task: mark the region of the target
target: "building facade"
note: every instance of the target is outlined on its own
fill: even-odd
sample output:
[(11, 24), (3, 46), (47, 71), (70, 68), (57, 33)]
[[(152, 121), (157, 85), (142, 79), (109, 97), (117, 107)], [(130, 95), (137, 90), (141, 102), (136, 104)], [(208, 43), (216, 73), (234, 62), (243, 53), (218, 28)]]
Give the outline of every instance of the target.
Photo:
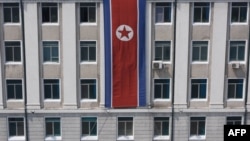
[(113, 141), (119, 140), (150, 141), (166, 140), (171, 141), (223, 141), (224, 124), (250, 124), (250, 96), (248, 92), (250, 88), (249, 70), (249, 32), (250, 0), (146, 0), (145, 32), (146, 42), (146, 106), (135, 108), (105, 108), (105, 65), (104, 6), (103, 0), (22, 0), (22, 4), (17, 0), (0, 0), (0, 108), (0, 141), (40, 141), (45, 140), (74, 141), (84, 140)]

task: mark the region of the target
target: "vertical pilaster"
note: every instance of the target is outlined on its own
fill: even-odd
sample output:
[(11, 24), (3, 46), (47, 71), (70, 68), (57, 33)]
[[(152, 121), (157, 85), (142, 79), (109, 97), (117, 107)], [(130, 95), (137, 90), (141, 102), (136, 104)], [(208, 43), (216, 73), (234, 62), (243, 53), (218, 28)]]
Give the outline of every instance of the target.
[(100, 82), (99, 80), (100, 84), (100, 93), (99, 91), (100, 99), (100, 107), (104, 108), (105, 106), (105, 59), (104, 42), (104, 23), (103, 6), (103, 2), (100, 2), (100, 24), (99, 22), (100, 26), (100, 47), (99, 45), (100, 53)]
[(70, 3), (71, 2), (64, 2), (66, 3), (62, 3), (62, 34), (63, 32), (62, 39), (62, 43), (63, 67), (63, 77), (62, 88), (64, 96), (62, 96), (64, 100), (63, 103), (64, 107), (72, 109), (77, 107), (77, 81), (79, 80), (77, 77), (77, 67), (76, 63), (77, 61), (76, 46), (77, 48), (76, 41), (76, 6), (74, 2)]
[(228, 12), (228, 3), (214, 3), (214, 13), (213, 25), (212, 40), (211, 67), (211, 80), (210, 101), (210, 107), (213, 108), (223, 108), (224, 87), (225, 81), (225, 65), (227, 59), (226, 58), (226, 49), (227, 43), (226, 45), (227, 39), (227, 22), (228, 16), (227, 18)]
[(176, 41), (175, 67), (175, 94), (175, 99), (174, 103), (177, 108), (186, 108), (187, 106), (188, 86), (188, 79), (189, 57), (189, 34), (190, 12), (190, 4), (188, 3), (178, 3), (177, 6), (177, 11), (176, 15), (177, 20), (175, 21), (182, 21), (176, 23), (176, 37), (177, 43)]

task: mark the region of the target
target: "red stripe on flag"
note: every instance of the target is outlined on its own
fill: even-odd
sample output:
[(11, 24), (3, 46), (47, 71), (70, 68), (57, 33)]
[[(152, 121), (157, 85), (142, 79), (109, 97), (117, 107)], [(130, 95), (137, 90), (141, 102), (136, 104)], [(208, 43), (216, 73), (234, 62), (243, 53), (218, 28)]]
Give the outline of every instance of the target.
[[(137, 69), (137, 37), (137, 24), (138, 20), (137, 16), (137, 0), (111, 0), (112, 16), (112, 56), (113, 64), (112, 68), (113, 74), (113, 91), (112, 98), (113, 96), (112, 104), (114, 108), (125, 107), (137, 107), (137, 93), (138, 89), (137, 82), (138, 84)], [(128, 41), (121, 41), (123, 40), (130, 40)], [(118, 26), (120, 28), (117, 30)], [(133, 32), (133, 37), (131, 37)]]

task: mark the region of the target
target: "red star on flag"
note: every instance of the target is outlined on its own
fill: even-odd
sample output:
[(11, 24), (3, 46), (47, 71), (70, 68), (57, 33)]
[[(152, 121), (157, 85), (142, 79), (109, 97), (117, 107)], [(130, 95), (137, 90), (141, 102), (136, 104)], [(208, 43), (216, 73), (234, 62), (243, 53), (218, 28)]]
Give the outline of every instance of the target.
[(125, 26), (124, 25), (123, 30), (120, 30), (117, 32), (121, 33), (121, 38), (122, 38), (125, 36), (128, 40), (129, 38), (128, 34), (132, 31), (130, 31), (126, 30)]

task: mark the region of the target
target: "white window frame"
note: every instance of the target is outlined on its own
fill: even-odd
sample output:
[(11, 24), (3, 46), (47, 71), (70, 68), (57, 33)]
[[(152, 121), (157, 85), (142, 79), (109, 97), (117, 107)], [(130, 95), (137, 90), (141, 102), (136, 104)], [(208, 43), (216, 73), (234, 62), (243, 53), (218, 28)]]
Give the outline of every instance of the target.
[[(135, 118), (131, 116), (118, 116), (117, 119), (117, 140), (134, 140), (134, 130), (135, 132), (134, 127), (134, 120)], [(132, 130), (133, 134), (132, 136), (119, 136), (118, 133), (119, 132), (118, 129), (119, 131), (118, 125), (119, 127), (118, 123), (119, 125), (119, 118), (132, 118), (132, 121), (133, 125), (132, 127), (133, 129), (132, 128), (133, 132)]]
[[(47, 1), (49, 2), (43, 2), (40, 4), (41, 8), (40, 12), (41, 10), (41, 19), (40, 19), (43, 26), (50, 25), (48, 26), (53, 25), (59, 25), (60, 17), (60, 9), (59, 11), (60, 7), (58, 2), (51, 2)], [(43, 9), (43, 5), (42, 7), (43, 3), (56, 3), (57, 5), (57, 22), (43, 22), (42, 16), (43, 14), (43, 10), (42, 12)]]
[[(97, 2), (81, 2), (80, 1), (78, 10), (79, 16), (78, 15), (79, 18), (80, 26), (97, 26), (97, 24), (98, 16), (97, 18), (98, 15)], [(95, 15), (96, 13), (95, 17), (95, 19), (96, 17), (95, 22), (81, 22), (81, 15), (80, 11), (82, 10), (80, 10), (82, 6), (80, 5), (83, 3), (95, 3), (95, 8), (96, 12)]]
[[(156, 40), (154, 41), (153, 52), (152, 50), (153, 54), (153, 61), (157, 61), (155, 62), (160, 61), (164, 64), (171, 64), (172, 62), (172, 56), (173, 58), (172, 50), (173, 52), (172, 44), (172, 40)], [(170, 57), (169, 61), (161, 60), (155, 60), (155, 54), (156, 42), (170, 42), (170, 47), (169, 45), (170, 49)]]
[[(11, 22), (5, 22), (4, 19), (4, 10), (5, 6), (1, 6), (3, 7), (3, 21), (4, 25), (21, 25), (21, 19), (22, 21), (21, 16), (20, 4), (18, 2), (19, 6), (18, 4), (19, 14), (19, 22), (14, 23), (13, 21)], [(11, 8), (12, 10), (12, 7), (11, 6), (7, 6), (7, 8)], [(13, 15), (11, 15), (12, 17), (13, 18)], [(9, 2), (8, 1), (8, 3), (9, 3)], [(11, 10), (11, 12), (12, 12), (12, 11)], [(14, 19), (12, 19), (12, 20), (13, 20)]]
[[(171, 130), (170, 129), (171, 125), (170, 127), (171, 123), (171, 118), (167, 116), (164, 118), (168, 118), (169, 128), (168, 126), (169, 130), (169, 135), (164, 136), (166, 135), (154, 135), (153, 140), (169, 140), (170, 138)], [(165, 117), (163, 116), (155, 116), (154, 118), (153, 127), (154, 129), (155, 123), (155, 118), (160, 117)]]
[[(246, 64), (247, 57), (248, 47), (248, 40), (229, 40), (228, 45), (228, 52), (227, 50), (228, 54), (228, 58), (227, 56), (228, 64), (238, 63), (242, 64)], [(231, 45), (230, 47), (231, 42), (235, 42), (236, 41), (241, 41), (245, 42), (245, 48), (244, 61), (230, 61), (230, 51)]]
[[(190, 87), (188, 88), (190, 88), (189, 92), (190, 90), (189, 94), (190, 92), (190, 100), (193, 101), (207, 101), (208, 99), (208, 85), (209, 83), (208, 78), (190, 78)], [(206, 98), (192, 98), (192, 80), (197, 80), (198, 79), (206, 79), (207, 83), (206, 84)]]
[[(80, 120), (81, 126), (81, 141), (88, 140), (98, 140), (98, 130), (99, 132), (98, 127), (98, 117), (96, 116), (83, 116), (83, 117), (82, 116)], [(97, 132), (96, 136), (82, 136), (82, 118), (83, 118), (89, 118), (87, 117), (96, 118), (96, 125), (97, 131), (95, 132)]]
[[(61, 61), (60, 55), (61, 57), (60, 50), (61, 52), (60, 45), (61, 47), (60, 42), (60, 40), (42, 40), (41, 45), (42, 49), (41, 50), (42, 54), (41, 57), (42, 55), (42, 60), (43, 64), (47, 64), (45, 65), (49, 64), (47, 65), (51, 64), (55, 64), (54, 65), (58, 64), (59, 65)], [(44, 61), (44, 48), (43, 43), (45, 42), (58, 42), (58, 62), (49, 61), (45, 62)]]
[[(43, 98), (44, 102), (60, 102), (62, 97), (62, 93), (61, 80), (60, 78), (43, 78), (42, 81), (43, 86), (42, 89), (43, 87), (42, 93), (43, 91)], [(45, 85), (44, 80), (59, 80), (59, 99), (45, 98), (45, 91), (44, 90), (45, 88), (44, 85), (45, 87), (44, 83)]]
[[(192, 64), (209, 64), (210, 55), (209, 57), (210, 51), (210, 40), (192, 40), (191, 42), (190, 49), (191, 47), (190, 52), (190, 60)], [(207, 42), (208, 42), (207, 47), (207, 60), (205, 61), (193, 61), (193, 43), (196, 42), (201, 42), (199, 41), (204, 42), (202, 41)]]
[[(7, 78), (5, 79), (6, 87), (6, 97), (7, 101), (11, 102), (14, 101), (20, 101), (20, 102), (24, 100), (24, 87), (23, 78), (19, 79), (21, 78)], [(7, 80), (21, 80), (22, 82), (22, 99), (8, 99), (7, 85)]]
[[(199, 115), (195, 116), (189, 117), (189, 140), (205, 140), (206, 139), (207, 129), (207, 117), (203, 115), (204, 116), (197, 116)], [(195, 117), (199, 118), (197, 117), (204, 118), (205, 118), (205, 135), (192, 135), (191, 137), (191, 132), (190, 127), (191, 129), (190, 125), (191, 127), (191, 118), (197, 118)]]
[[(249, 21), (249, 2), (245, 2), (247, 3), (247, 9), (246, 22), (232, 22), (231, 17), (232, 19), (232, 7), (233, 9), (232, 3), (234, 2), (231, 2), (230, 5), (230, 21), (231, 25), (248, 25)], [(242, 3), (244, 3), (243, 1)]]
[[(160, 101), (158, 102), (162, 101), (167, 102), (165, 101), (170, 101), (172, 96), (171, 97), (172, 92), (171, 94), (172, 90), (172, 78), (153, 78), (153, 90), (152, 94), (153, 92), (152, 99), (156, 102)], [(154, 94), (155, 90), (155, 83), (154, 83), (156, 79), (169, 79), (169, 98), (163, 99), (165, 98), (155, 98), (155, 92)]]
[[(8, 134), (7, 133), (8, 137), (8, 141), (25, 141), (26, 132), (25, 125), (26, 125), (25, 122), (25, 117), (21, 116), (14, 116), (16, 117), (12, 116), (8, 116), (7, 119), (7, 124), (6, 122), (7, 126), (7, 130)], [(12, 138), (9, 134), (9, 118), (23, 118), (24, 128), (24, 136), (12, 136)]]
[[(211, 4), (213, 3), (209, 2), (193, 2), (192, 5), (192, 21), (193, 25), (210, 25), (211, 19)], [(209, 19), (208, 20), (210, 21), (206, 22), (194, 22), (194, 3), (209, 3)]]
[[(61, 141), (62, 139), (62, 118), (59, 116), (45, 116), (43, 120), (44, 120), (44, 137), (45, 141)], [(60, 136), (46, 136), (46, 118), (59, 118), (60, 120)]]
[[(229, 101), (244, 101), (245, 97), (245, 93), (246, 83), (246, 79), (244, 78), (229, 78), (231, 77), (227, 78), (226, 85), (226, 89), (227, 87), (226, 92), (226, 100)], [(228, 98), (228, 80), (230, 79), (243, 79), (243, 85), (242, 98)]]
[[(173, 14), (174, 10), (173, 12), (174, 7), (173, 2), (155, 2), (154, 5), (154, 21), (155, 25), (172, 25), (173, 21)], [(156, 14), (156, 6), (157, 8), (156, 3), (171, 3), (171, 16), (170, 20), (172, 21), (168, 22), (156, 22), (156, 16), (155, 18)], [(161, 6), (164, 7), (169, 7), (167, 6)]]
[[(79, 89), (81, 102), (97, 102), (98, 98), (98, 78), (81, 78), (80, 81), (80, 85)], [(94, 99), (82, 99), (81, 94), (81, 80), (88, 80), (86, 79), (91, 79), (96, 80), (96, 98)]]
[[(98, 46), (97, 42), (98, 44), (97, 40), (80, 40), (79, 43), (79, 60), (80, 64), (86, 65), (89, 64), (93, 65), (97, 65), (98, 53), (97, 55), (98, 51)], [(81, 42), (95, 42), (96, 46), (95, 49), (96, 47), (96, 53), (95, 51), (96, 56), (95, 61), (81, 61)]]
[[(22, 40), (4, 40), (3, 42), (3, 46), (4, 50), (3, 48), (4, 56), (4, 60), (6, 65), (22, 65), (23, 63), (23, 53)], [(6, 58), (6, 49), (5, 42), (20, 42), (20, 51), (21, 55), (20, 53), (21, 57), (21, 61), (16, 62), (14, 61), (7, 61)]]

